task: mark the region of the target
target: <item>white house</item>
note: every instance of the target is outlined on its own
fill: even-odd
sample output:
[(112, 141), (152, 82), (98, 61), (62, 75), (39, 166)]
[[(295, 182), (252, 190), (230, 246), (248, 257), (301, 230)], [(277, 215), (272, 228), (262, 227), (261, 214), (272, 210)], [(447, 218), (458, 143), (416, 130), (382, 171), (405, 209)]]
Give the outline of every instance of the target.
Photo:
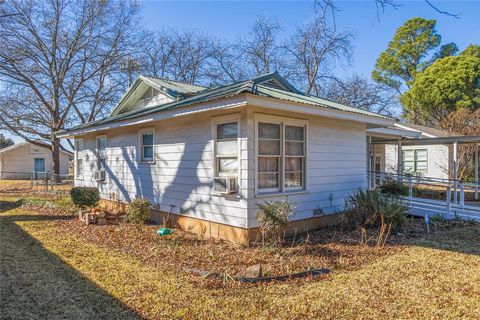
[[(21, 142), (8, 147), (0, 149), (0, 179), (30, 179), (32, 174), (36, 175), (39, 178), (43, 177), (46, 172), (53, 172), (53, 161), (51, 152), (48, 148), (42, 147), (25, 142)], [(69, 160), (73, 155), (65, 151), (60, 151), (60, 175), (68, 175)]]
[(390, 127), (394, 125), (394, 119), (370, 112), (350, 107), (301, 93), (278, 74), (274, 73), (225, 86), (208, 89), (167, 80), (144, 77), (137, 79), (107, 118), (59, 132), (57, 136), (75, 138), (75, 185), (98, 187), (103, 199), (128, 202), (137, 197), (148, 198), (157, 210), (151, 216), (159, 221), (170, 211), (182, 228), (243, 243), (253, 239), (257, 226), (257, 204), (267, 200), (281, 200), (287, 198), (296, 204), (296, 211), (291, 224), (294, 228), (311, 229), (333, 222), (344, 207), (344, 198), (358, 188), (366, 186), (367, 157), (367, 129)]
[[(423, 139), (427, 141), (432, 141), (431, 144), (415, 145), (410, 145), (402, 143), (402, 154), (398, 154), (398, 146), (394, 144), (375, 144), (372, 148), (372, 153), (373, 161), (371, 171), (393, 173), (398, 173), (399, 155), (401, 160), (401, 171), (404, 173), (412, 173), (423, 176), (440, 179), (447, 179), (451, 178), (453, 158), (451, 144), (440, 144), (428, 139), (446, 137), (450, 135), (440, 129), (419, 125), (396, 123), (394, 127), (389, 129), (398, 131), (396, 138), (406, 138)], [(372, 132), (378, 132), (378, 129), (373, 129)]]

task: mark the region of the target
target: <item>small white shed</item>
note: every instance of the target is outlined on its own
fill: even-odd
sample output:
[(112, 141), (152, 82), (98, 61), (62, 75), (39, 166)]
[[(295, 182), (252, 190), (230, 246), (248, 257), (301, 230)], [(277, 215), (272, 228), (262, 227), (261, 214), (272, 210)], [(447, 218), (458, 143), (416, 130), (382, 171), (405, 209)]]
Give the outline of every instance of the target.
[[(31, 144), (27, 142), (21, 142), (14, 145), (1, 149), (0, 150), (0, 179), (30, 179), (32, 173), (36, 172), (39, 176), (47, 172), (53, 172), (53, 160), (51, 152), (48, 148), (46, 148)], [(72, 156), (73, 155), (65, 151), (60, 151), (60, 175), (68, 175), (69, 165), (69, 161)]]

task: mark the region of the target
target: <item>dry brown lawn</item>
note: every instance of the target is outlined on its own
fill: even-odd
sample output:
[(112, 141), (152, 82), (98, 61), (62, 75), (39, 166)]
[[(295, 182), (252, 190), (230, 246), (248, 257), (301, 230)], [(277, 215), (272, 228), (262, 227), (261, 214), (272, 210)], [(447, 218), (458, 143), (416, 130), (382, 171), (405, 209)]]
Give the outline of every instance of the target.
[[(358, 244), (354, 234), (332, 230), (310, 235), (309, 240), (297, 239), (295, 244), (283, 249), (255, 247), (243, 248), (225, 242), (210, 240), (176, 231), (172, 237), (158, 237), (154, 233), (158, 226), (143, 226), (139, 228), (123, 224), (116, 226), (83, 226), (65, 210), (58, 210), (57, 203), (66, 203), (62, 197), (42, 197), (35, 193), (21, 196), (10, 193), (0, 195), (0, 287), (0, 318), (11, 319), (23, 318), (118, 319), (123, 318), (182, 319), (449, 319), (478, 319), (480, 311), (480, 224), (459, 222), (439, 223), (432, 227), (432, 232), (429, 236), (420, 224), (413, 222), (407, 236), (397, 235), (387, 247), (381, 250)], [(228, 280), (224, 282), (185, 272), (183, 267), (193, 267), (234, 274), (244, 267), (256, 263), (265, 264), (267, 273), (276, 274), (312, 267), (329, 267), (334, 272), (322, 277), (274, 283), (251, 285), (239, 284)]]

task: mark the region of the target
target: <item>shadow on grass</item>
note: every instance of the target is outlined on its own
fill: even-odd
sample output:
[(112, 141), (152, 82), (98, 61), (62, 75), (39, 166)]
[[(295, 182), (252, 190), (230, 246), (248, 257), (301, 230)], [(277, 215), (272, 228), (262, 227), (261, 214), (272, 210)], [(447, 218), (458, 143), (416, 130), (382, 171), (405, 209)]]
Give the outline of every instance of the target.
[(47, 250), (36, 240), (18, 226), (14, 221), (65, 219), (61, 216), (15, 215), (2, 215), (0, 221), (0, 319), (133, 319), (142, 319), (140, 316), (64, 262), (55, 255)]
[(8, 201), (0, 200), (0, 213), (15, 209), (19, 207), (23, 204), (23, 200), (13, 201)]
[(430, 228), (431, 230), (430, 234), (427, 234), (426, 229), (418, 236), (408, 239), (406, 244), (428, 248), (443, 250), (466, 254), (470, 254), (480, 256), (480, 223), (469, 221), (458, 221), (453, 220), (442, 223), (432, 224)]

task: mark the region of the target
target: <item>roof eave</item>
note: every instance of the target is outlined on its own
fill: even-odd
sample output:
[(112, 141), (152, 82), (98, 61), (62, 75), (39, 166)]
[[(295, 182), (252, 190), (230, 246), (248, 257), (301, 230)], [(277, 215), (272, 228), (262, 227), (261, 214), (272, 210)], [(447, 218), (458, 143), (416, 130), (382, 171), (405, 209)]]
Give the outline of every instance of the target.
[(394, 125), (395, 119), (382, 116), (376, 116), (346, 111), (320, 106), (303, 103), (294, 102), (290, 101), (267, 97), (250, 94), (247, 94), (247, 100), (248, 104), (255, 105), (261, 107), (279, 110), (326, 117), (338, 119), (347, 120), (364, 123), (374, 126), (385, 127)]

